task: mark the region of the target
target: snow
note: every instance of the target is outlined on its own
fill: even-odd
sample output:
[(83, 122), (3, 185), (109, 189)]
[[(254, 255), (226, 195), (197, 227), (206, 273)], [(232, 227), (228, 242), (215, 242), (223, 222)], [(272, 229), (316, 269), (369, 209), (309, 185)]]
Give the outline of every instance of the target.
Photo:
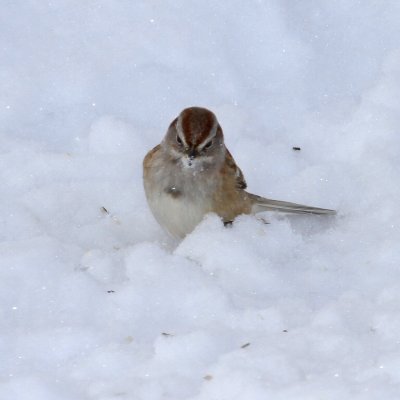
[[(90, 2), (62, 1), (3, 2), (0, 18), (0, 208), (0, 399), (37, 400), (85, 400), (94, 399), (187, 400), (396, 399), (400, 398), (400, 279), (399, 256), (400, 80), (400, 3), (396, 1), (238, 1)], [(146, 204), (141, 181), (141, 163), (146, 152), (160, 141), (172, 119), (186, 106), (206, 106), (215, 112), (223, 128), (228, 146), (245, 175), (250, 191), (273, 198), (339, 210), (335, 217), (261, 215), (271, 223), (267, 225), (253, 216), (240, 216), (232, 227), (224, 228), (215, 215), (209, 215), (183, 242), (175, 242), (156, 224)]]

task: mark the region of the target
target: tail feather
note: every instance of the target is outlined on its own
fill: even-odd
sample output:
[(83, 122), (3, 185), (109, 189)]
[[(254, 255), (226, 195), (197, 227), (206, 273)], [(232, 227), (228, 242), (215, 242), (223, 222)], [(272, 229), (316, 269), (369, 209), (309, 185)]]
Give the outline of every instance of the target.
[(307, 214), (326, 215), (332, 215), (337, 214), (335, 210), (321, 208), (308, 206), (294, 203), (290, 202), (268, 199), (263, 197), (251, 194), (253, 201), (253, 212), (271, 211), (275, 211), (289, 213)]

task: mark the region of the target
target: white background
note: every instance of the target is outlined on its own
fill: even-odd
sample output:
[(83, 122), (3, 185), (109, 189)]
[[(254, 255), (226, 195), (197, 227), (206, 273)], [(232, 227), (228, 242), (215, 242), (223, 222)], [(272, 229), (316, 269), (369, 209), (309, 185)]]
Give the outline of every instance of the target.
[[(288, 1), (80, 1), (2, 0), (0, 10), (0, 398), (6, 400), (79, 400), (94, 399), (185, 400), (398, 399), (400, 395), (400, 303), (399, 234), (400, 96), (400, 5), (399, 1)], [(161, 140), (171, 120), (186, 106), (206, 106), (215, 112), (224, 130), (227, 145), (245, 174), (250, 191), (264, 196), (339, 210), (336, 217), (262, 215), (272, 223), (267, 226), (252, 216), (240, 217), (231, 229), (224, 229), (217, 217), (211, 214), (181, 243), (174, 242), (158, 226), (147, 208), (141, 182), (141, 163), (146, 152)]]

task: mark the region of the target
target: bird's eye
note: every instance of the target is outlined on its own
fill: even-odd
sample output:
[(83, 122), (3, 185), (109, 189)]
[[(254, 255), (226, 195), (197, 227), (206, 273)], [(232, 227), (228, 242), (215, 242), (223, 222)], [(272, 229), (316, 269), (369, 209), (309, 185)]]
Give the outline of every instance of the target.
[(183, 143), (180, 137), (177, 135), (176, 140), (179, 145), (182, 145)]
[(212, 140), (208, 142), (207, 142), (204, 147), (204, 149), (209, 149), (212, 145), (213, 144)]

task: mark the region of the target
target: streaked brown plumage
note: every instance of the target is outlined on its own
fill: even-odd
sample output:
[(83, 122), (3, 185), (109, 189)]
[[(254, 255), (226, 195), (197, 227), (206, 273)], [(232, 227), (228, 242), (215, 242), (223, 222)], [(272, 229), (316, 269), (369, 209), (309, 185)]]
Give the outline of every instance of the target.
[(249, 193), (245, 190), (247, 186), (242, 172), (225, 146), (222, 130), (214, 114), (205, 108), (191, 107), (182, 111), (178, 117), (172, 121), (162, 142), (148, 153), (143, 161), (144, 173), (143, 178), (146, 195), (150, 208), (159, 223), (174, 236), (182, 237), (191, 232), (207, 213), (214, 212), (225, 222), (233, 221), (239, 214), (249, 214), (264, 211), (274, 211), (316, 214), (334, 214), (336, 211), (269, 199)]

